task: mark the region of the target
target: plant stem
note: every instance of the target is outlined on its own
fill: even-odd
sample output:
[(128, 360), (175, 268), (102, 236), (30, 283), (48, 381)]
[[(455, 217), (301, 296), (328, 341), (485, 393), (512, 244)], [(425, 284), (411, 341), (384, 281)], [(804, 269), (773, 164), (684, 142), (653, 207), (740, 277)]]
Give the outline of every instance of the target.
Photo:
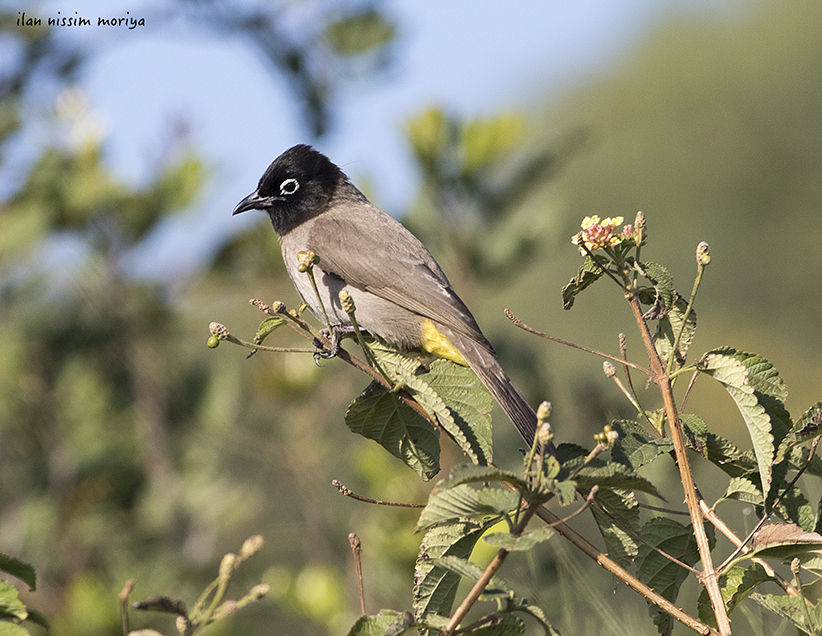
[[(497, 572), (510, 552), (504, 548), (499, 550), (471, 590), (451, 617), (448, 623), (442, 632), (442, 636), (451, 636)], [(529, 505), (519, 522), (511, 533), (516, 536), (520, 536), (525, 529), (529, 521), (540, 507), (539, 505)]]
[(693, 631), (704, 636), (719, 636), (719, 632), (693, 618), (623, 568), (595, 546), (569, 526), (553, 513), (540, 505), (536, 513), (538, 517), (550, 525), (563, 537), (606, 570), (621, 580), (632, 589)]
[(666, 416), (670, 425), (671, 436), (687, 505), (692, 522), (694, 535), (703, 567), (702, 581), (708, 592), (716, 619), (720, 634), (727, 636), (731, 634), (730, 623), (718, 583), (718, 574), (715, 570), (711, 559), (709, 542), (703, 525), (704, 521), (699, 506), (686, 452), (686, 445), (674, 398), (669, 374), (663, 367), (646, 322), (643, 318), (639, 300), (635, 295), (631, 295), (628, 300), (646, 347), (654, 380), (661, 392)]

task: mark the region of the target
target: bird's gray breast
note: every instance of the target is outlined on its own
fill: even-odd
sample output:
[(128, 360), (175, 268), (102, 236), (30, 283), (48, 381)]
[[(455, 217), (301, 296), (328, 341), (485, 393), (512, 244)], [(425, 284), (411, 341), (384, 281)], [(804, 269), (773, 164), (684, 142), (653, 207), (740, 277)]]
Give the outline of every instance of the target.
[(286, 268), (299, 295), (315, 318), (324, 326), (324, 319), (320, 299), (332, 326), (351, 326), (351, 320), (342, 306), (339, 295), (342, 290), (346, 290), (353, 300), (356, 308), (355, 315), (360, 328), (399, 348), (414, 349), (422, 346), (422, 320), (420, 316), (375, 294), (348, 283), (338, 275), (323, 270), (323, 255), (317, 250), (320, 261), (313, 269), (318, 291), (313, 290), (308, 273), (298, 272), (299, 253), (307, 249), (308, 235), (307, 228), (300, 227), (280, 238), (281, 249)]

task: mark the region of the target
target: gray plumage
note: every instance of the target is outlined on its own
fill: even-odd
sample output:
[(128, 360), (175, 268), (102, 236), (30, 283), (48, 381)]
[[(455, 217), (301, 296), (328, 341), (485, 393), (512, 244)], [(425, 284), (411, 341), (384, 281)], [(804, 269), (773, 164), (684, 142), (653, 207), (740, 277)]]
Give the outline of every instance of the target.
[(427, 319), (451, 342), (505, 411), (529, 445), (533, 442), (537, 417), (520, 391), (507, 376), (497, 361), (492, 346), (483, 335), (470, 311), (456, 294), (438, 264), (418, 239), (396, 220), (372, 204), (327, 157), (305, 145), (298, 145), (286, 151), (269, 166), (254, 192), (237, 205), (234, 214), (250, 209), (260, 209), (267, 212), (278, 235), (286, 268), (299, 294), (316, 318), (322, 320), (322, 313), (307, 276), (297, 271), (297, 252), (313, 250), (321, 260), (315, 267), (315, 276), (329, 319), (334, 326), (350, 326), (349, 318), (340, 305), (339, 292), (346, 288), (355, 302), (357, 320), (361, 328), (391, 345), (405, 350), (418, 349), (423, 346), (423, 323)]

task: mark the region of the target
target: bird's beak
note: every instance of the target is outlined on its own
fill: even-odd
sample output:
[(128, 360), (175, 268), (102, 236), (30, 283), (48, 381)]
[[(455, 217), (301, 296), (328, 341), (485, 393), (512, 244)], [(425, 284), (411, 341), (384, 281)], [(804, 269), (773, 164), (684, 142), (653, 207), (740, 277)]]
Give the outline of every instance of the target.
[(251, 209), (256, 209), (265, 210), (267, 202), (265, 198), (260, 196), (256, 191), (246, 197), (236, 205), (232, 214), (235, 215)]

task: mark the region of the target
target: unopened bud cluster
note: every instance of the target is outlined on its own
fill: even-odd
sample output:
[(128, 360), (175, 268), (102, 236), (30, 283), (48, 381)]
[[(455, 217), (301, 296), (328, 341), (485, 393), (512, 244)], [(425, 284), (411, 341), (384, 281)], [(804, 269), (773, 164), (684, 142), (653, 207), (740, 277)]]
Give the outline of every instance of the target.
[(219, 344), (220, 340), (226, 339), (229, 335), (229, 331), (222, 323), (212, 322), (209, 326), (210, 333), (212, 334), (207, 343), (208, 348), (216, 348)]
[(315, 264), (319, 263), (319, 258), (314, 251), (310, 250), (299, 251), (297, 255), (298, 261), (298, 272), (304, 273)]
[(619, 438), (618, 432), (612, 429), (611, 425), (605, 425), (602, 432), (595, 434), (594, 438), (597, 443), (608, 446), (613, 446)]

